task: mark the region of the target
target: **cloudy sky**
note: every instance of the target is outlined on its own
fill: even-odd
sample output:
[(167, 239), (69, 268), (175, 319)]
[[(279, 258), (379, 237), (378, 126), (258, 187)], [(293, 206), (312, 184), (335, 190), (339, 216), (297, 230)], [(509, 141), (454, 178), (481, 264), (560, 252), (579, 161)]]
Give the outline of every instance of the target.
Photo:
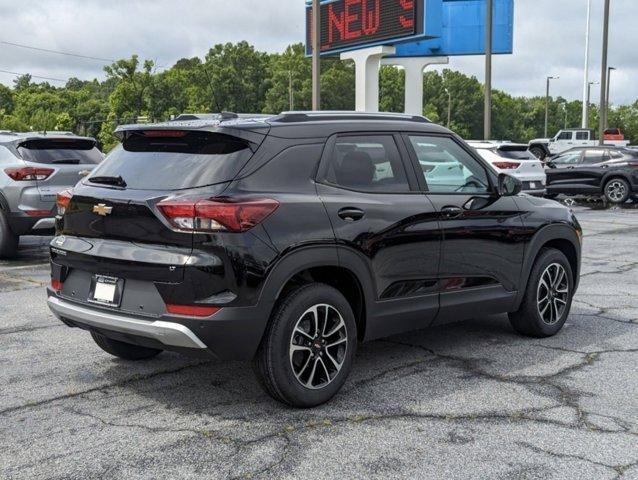
[[(155, 60), (158, 65), (170, 65), (179, 58), (204, 55), (208, 48), (215, 43), (247, 40), (260, 49), (272, 52), (281, 51), (287, 44), (304, 40), (304, 0), (47, 0), (0, 0), (0, 70), (37, 75), (63, 80), (73, 76), (84, 79), (101, 78), (104, 60), (69, 57), (12, 46), (5, 42), (71, 52), (103, 59), (118, 59), (136, 53), (141, 57)], [(553, 93), (572, 99), (581, 98), (584, 55), (584, 38), (587, 0), (515, 0), (515, 28), (514, 55), (500, 56), (494, 60), (494, 87), (519, 95), (543, 95), (546, 75), (560, 75), (561, 79), (552, 84)], [(610, 65), (618, 69), (613, 75), (611, 101), (616, 104), (634, 102), (638, 96), (638, 0), (611, 0), (612, 8), (609, 59)], [(591, 66), (592, 80), (599, 80), (602, 30), (602, 0), (593, 0)], [(451, 59), (450, 67), (483, 78), (483, 60), (480, 56)], [(0, 72), (0, 82), (10, 85), (15, 76)], [(593, 89), (592, 101), (597, 101), (600, 92)]]

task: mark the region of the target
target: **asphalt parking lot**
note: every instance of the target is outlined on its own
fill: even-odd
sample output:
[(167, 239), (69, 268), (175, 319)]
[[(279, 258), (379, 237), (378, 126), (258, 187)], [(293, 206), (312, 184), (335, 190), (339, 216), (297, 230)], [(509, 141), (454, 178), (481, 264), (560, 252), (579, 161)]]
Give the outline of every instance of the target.
[(62, 326), (46, 309), (44, 287), (48, 279), (46, 239), (26, 238), (18, 261), (0, 262), (0, 479), (261, 478), (480, 478), (571, 479), (638, 478), (638, 208), (599, 210), (574, 206), (585, 232), (582, 280), (570, 318), (559, 336), (538, 341), (515, 335), (505, 316), (479, 316), (475, 320), (369, 343), (360, 347), (352, 375), (340, 394), (327, 405), (311, 410), (290, 410), (273, 401), (259, 389), (248, 364), (205, 362), (166, 353), (143, 363), (127, 363), (108, 356), (95, 345), (86, 332)]

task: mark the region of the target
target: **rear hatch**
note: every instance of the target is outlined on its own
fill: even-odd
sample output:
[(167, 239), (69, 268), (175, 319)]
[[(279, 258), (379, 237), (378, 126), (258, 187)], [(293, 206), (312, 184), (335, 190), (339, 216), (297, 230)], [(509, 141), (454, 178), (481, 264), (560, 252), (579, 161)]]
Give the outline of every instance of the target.
[(95, 140), (86, 138), (70, 137), (51, 137), (45, 138), (29, 139), (19, 144), (18, 151), (28, 166), (37, 168), (46, 174), (38, 176), (37, 186), (41, 200), (47, 202), (55, 202), (56, 194), (60, 191), (72, 187), (84, 176), (89, 174), (104, 158), (102, 153), (97, 149)]
[(503, 162), (496, 162), (495, 166), (504, 170), (511, 170), (512, 173), (542, 176), (544, 171), (542, 162), (529, 151), (527, 145), (507, 144), (497, 146), (495, 152), (499, 157), (503, 158)]
[[(122, 143), (109, 154), (105, 161), (77, 186), (59, 226), (61, 234), (67, 237), (80, 237), (93, 246), (83, 253), (85, 258), (73, 266), (104, 274), (128, 271), (132, 277), (169, 281), (179, 281), (183, 274), (183, 268), (192, 253), (194, 233), (177, 230), (156, 207), (161, 200), (187, 198), (194, 196), (218, 196), (252, 156), (257, 145), (233, 136), (221, 133), (179, 130), (136, 130), (128, 133)], [(72, 261), (68, 254), (62, 262)]]

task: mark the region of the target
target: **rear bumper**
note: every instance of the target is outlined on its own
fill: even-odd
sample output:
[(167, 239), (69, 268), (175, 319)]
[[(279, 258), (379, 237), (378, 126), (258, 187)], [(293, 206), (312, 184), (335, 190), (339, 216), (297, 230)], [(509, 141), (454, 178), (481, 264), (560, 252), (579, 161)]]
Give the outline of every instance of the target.
[(60, 299), (50, 295), (47, 302), (50, 309), (57, 318), (79, 323), (88, 327), (148, 338), (155, 340), (168, 347), (203, 349), (208, 347), (187, 327), (177, 323), (158, 320), (154, 321), (138, 319), (113, 313), (86, 308)]
[(8, 222), (11, 229), (16, 235), (27, 235), (32, 234), (36, 235), (53, 234), (55, 230), (55, 217), (31, 217), (21, 213), (19, 214), (13, 213), (8, 216)]
[(96, 332), (110, 338), (132, 344), (178, 352), (194, 356), (207, 356), (222, 360), (251, 360), (257, 351), (268, 320), (268, 313), (272, 308), (272, 302), (261, 302), (259, 306), (224, 308), (210, 318), (195, 318), (165, 314), (156, 317), (146, 318), (132, 315), (113, 309), (79, 303), (65, 298), (48, 288), (48, 305), (53, 314), (66, 325)]

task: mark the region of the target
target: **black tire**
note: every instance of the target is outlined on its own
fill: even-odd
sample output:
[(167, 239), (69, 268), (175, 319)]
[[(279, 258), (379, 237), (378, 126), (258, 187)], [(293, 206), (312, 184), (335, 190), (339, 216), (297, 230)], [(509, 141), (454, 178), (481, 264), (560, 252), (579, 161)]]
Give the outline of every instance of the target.
[(540, 147), (536, 146), (535, 147), (531, 147), (529, 150), (532, 154), (540, 160), (544, 160), (546, 156), (546, 153), (544, 149)]
[(622, 204), (626, 202), (632, 194), (630, 184), (623, 178), (618, 178), (613, 178), (607, 181), (604, 186), (603, 193), (607, 201), (613, 204)]
[[(357, 344), (357, 331), (354, 315), (348, 302), (339, 291), (327, 285), (316, 283), (303, 286), (289, 293), (275, 308), (254, 362), (257, 375), (266, 392), (275, 399), (291, 406), (305, 408), (317, 406), (331, 399), (340, 389), (346, 380), (351, 368)], [(331, 318), (316, 328), (312, 327), (314, 317)], [(317, 330), (329, 333), (339, 327), (332, 336), (312, 336)], [(300, 350), (292, 354), (293, 346)], [(341, 343), (337, 346), (328, 346), (332, 343)], [(317, 310), (311, 311), (315, 306), (319, 306)], [(317, 370), (309, 371), (314, 366)], [(343, 335), (346, 339), (344, 347)], [(328, 372), (332, 368), (332, 375)], [(298, 324), (301, 331), (296, 328)], [(323, 340), (325, 347), (321, 346)]]
[(19, 237), (13, 233), (10, 227), (4, 211), (0, 211), (0, 258), (12, 258), (16, 256), (18, 249), (19, 241)]
[[(571, 265), (563, 253), (556, 249), (546, 248), (540, 252), (533, 266), (523, 299), (518, 311), (509, 314), (510, 323), (517, 332), (524, 335), (539, 338), (553, 336), (561, 330), (570, 312), (574, 286), (573, 275)], [(539, 303), (539, 297), (543, 298), (546, 289), (540, 285), (544, 272), (560, 271), (552, 265), (560, 265), (564, 272), (566, 279), (565, 285), (567, 289), (567, 294), (559, 300), (559, 294), (547, 292), (545, 298), (549, 298), (548, 302)], [(552, 313), (552, 307), (554, 310), (556, 319), (553, 323), (548, 320)], [(556, 292), (564, 288), (555, 288)], [(545, 316), (544, 318), (541, 313), (542, 309)], [(549, 315), (546, 309), (549, 308)]]
[(93, 339), (100, 348), (111, 355), (127, 360), (142, 360), (151, 358), (157, 356), (163, 350), (134, 345), (115, 340), (109, 338), (94, 332), (90, 332)]

